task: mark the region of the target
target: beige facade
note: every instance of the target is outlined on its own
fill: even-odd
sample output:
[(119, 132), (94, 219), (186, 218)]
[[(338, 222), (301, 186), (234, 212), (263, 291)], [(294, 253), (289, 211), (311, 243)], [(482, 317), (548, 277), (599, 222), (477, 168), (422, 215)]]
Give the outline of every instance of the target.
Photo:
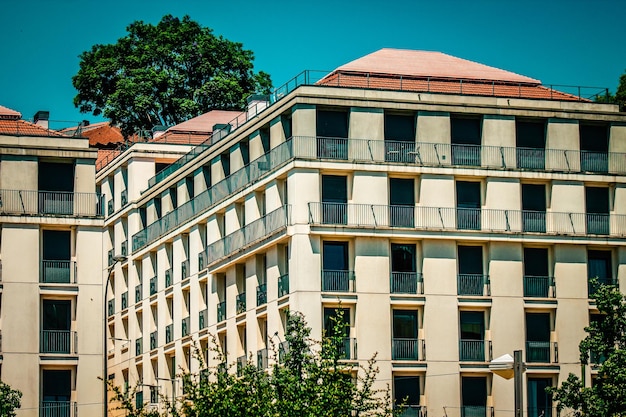
[[(52, 416), (103, 416), (103, 342), (102, 273), (106, 269), (101, 260), (103, 213), (101, 200), (95, 189), (95, 169), (96, 151), (89, 148), (88, 139), (63, 136), (21, 121), (10, 121), (4, 123), (0, 138), (0, 218), (1, 292), (2, 308), (0, 314), (2, 336), (1, 377), (4, 382), (23, 393), (21, 409), (16, 414), (21, 417)], [(11, 130), (12, 125), (25, 128)]]
[(262, 368), (275, 359), (268, 348), (283, 341), (286, 309), (303, 312), (317, 339), (336, 307), (347, 309), (346, 360), (363, 363), (377, 352), (380, 385), (390, 384), (396, 397), (409, 397), (409, 416), (425, 412), (446, 416), (513, 415), (513, 383), (490, 374), (489, 360), (522, 349), (528, 368), (524, 377), (524, 405), (530, 416), (555, 413), (540, 392), (580, 370), (578, 344), (596, 307), (589, 297), (588, 276), (597, 275), (603, 283), (624, 285), (623, 266), (626, 232), (626, 155), (626, 117), (614, 106), (585, 102), (426, 93), (303, 85), (276, 101), (259, 114), (166, 174), (150, 179), (160, 169), (155, 164), (182, 151), (168, 146), (149, 151), (150, 144), (133, 146), (97, 175), (98, 186), (114, 206), (105, 221), (104, 248), (112, 255), (124, 252), (129, 260), (115, 267), (109, 299), (109, 372), (118, 384), (142, 385), (142, 403), (156, 403), (156, 392), (169, 397), (182, 395), (180, 371), (200, 372), (199, 363), (192, 355), (194, 342), (205, 348), (213, 334), (231, 362), (243, 363), (250, 354)]

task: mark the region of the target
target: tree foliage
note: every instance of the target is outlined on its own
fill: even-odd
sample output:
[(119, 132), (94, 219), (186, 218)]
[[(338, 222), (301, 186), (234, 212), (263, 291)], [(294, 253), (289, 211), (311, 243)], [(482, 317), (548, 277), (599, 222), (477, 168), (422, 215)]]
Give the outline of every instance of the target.
[(71, 80), (78, 93), (74, 99), (74, 105), (84, 113), (102, 114), (115, 124), (119, 124), (124, 134), (129, 135), (138, 130), (148, 130), (157, 125), (174, 125), (213, 109), (232, 110), (243, 110), (248, 95), (255, 92), (266, 94), (271, 87), (270, 76), (263, 72), (253, 72), (253, 51), (244, 49), (242, 44), (214, 35), (212, 29), (203, 27), (186, 16), (181, 19), (166, 14), (156, 26), (136, 20), (127, 27), (128, 34), (113, 44), (98, 44), (80, 55), (80, 70)]
[(585, 330), (588, 334), (579, 345), (581, 363), (597, 362), (597, 375), (590, 386), (585, 386), (584, 380), (572, 374), (562, 383), (561, 387), (549, 390), (558, 404), (558, 409), (571, 408), (575, 416), (601, 417), (626, 416), (626, 297), (614, 287), (601, 285), (595, 295), (596, 304), (601, 316), (601, 320), (593, 320)]
[(626, 111), (626, 73), (620, 76), (619, 83), (616, 93), (614, 95), (607, 91), (606, 95), (600, 95), (596, 96), (595, 101), (599, 103), (618, 104), (621, 112)]
[(15, 410), (21, 408), (21, 401), (22, 393), (18, 390), (13, 389), (7, 384), (1, 381), (0, 382), (0, 416), (5, 417), (15, 417), (16, 415)]
[[(345, 416), (374, 417), (392, 417), (400, 415), (402, 407), (396, 407), (391, 398), (389, 387), (381, 390), (374, 387), (378, 372), (375, 357), (370, 359), (366, 366), (357, 366), (343, 360), (346, 351), (342, 329), (342, 310), (337, 310), (334, 335), (326, 335), (321, 342), (310, 339), (310, 331), (302, 315), (298, 313), (289, 313), (285, 338), (287, 349), (281, 350), (272, 342), (271, 351), (274, 362), (270, 370), (260, 369), (251, 362), (235, 372), (225, 362), (225, 358), (214, 339), (211, 350), (216, 367), (204, 367), (202, 351), (195, 355), (203, 364), (204, 371), (197, 375), (186, 373), (181, 374), (184, 395), (173, 405), (166, 402), (164, 408), (169, 415), (189, 417), (330, 417)], [(132, 400), (121, 405), (131, 417), (149, 417), (135, 409)], [(117, 395), (122, 395), (118, 388)]]

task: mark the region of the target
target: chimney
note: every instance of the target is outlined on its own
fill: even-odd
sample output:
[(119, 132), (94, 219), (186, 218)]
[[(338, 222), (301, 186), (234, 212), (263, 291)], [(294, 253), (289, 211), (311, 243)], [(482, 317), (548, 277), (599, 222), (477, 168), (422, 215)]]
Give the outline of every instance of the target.
[(50, 128), (49, 127), (49, 111), (39, 111), (34, 115), (33, 119), (33, 123), (46, 129)]
[(256, 116), (262, 111), (269, 106), (269, 96), (267, 95), (251, 94), (247, 99), (247, 113), (248, 119)]

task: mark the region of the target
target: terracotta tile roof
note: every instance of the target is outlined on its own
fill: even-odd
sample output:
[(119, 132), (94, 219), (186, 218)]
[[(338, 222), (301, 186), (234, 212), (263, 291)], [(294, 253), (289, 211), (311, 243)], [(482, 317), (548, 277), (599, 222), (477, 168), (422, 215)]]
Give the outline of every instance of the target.
[(63, 129), (59, 132), (72, 136), (86, 137), (89, 138), (89, 143), (90, 147), (96, 147), (100, 148), (105, 147), (110, 147), (124, 142), (124, 138), (119, 128), (115, 126), (111, 126), (110, 123), (105, 121), (92, 124), (85, 126), (75, 126)]
[(21, 113), (0, 105), (0, 119), (9, 120), (14, 120), (21, 119)]
[(51, 130), (23, 120), (6, 120), (0, 119), (0, 134), (19, 136), (32, 136), (69, 137), (54, 130)]
[(390, 49), (382, 49), (341, 66), (316, 83), (320, 85), (360, 88), (472, 95), (501, 97), (577, 101), (588, 101), (577, 96), (542, 86), (540, 81), (507, 71), (437, 52)]
[(215, 124), (225, 124), (230, 122), (242, 113), (238, 111), (213, 110), (171, 127), (166, 131), (205, 133), (211, 133), (212, 129)]
[(122, 151), (118, 150), (98, 149), (97, 157), (96, 162), (96, 171), (98, 171), (105, 167), (109, 163), (116, 157), (122, 153)]
[(158, 142), (178, 144), (189, 144), (196, 145), (200, 144), (204, 142), (210, 137), (210, 133), (200, 133), (190, 132), (188, 133), (172, 131), (167, 131), (150, 141), (152, 142)]

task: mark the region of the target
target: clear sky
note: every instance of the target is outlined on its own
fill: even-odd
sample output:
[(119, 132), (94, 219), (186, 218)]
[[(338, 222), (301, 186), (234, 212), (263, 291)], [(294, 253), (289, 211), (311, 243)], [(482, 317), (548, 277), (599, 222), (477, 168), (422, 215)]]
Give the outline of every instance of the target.
[(84, 118), (94, 122), (100, 120), (89, 114), (81, 114), (73, 106), (74, 89), (70, 80), (78, 69), (78, 55), (97, 43), (112, 43), (126, 34), (125, 27), (135, 19), (156, 24), (167, 13), (181, 17), (186, 14), (203, 25), (214, 29), (214, 33), (239, 42), (255, 53), (255, 69), (269, 72), (276, 87), (305, 69), (330, 70), (383, 47), (439, 51), (538, 79), (547, 84), (607, 87), (614, 92), (621, 74), (626, 71), (626, 42), (624, 38), (626, 0), (530, 0), (522, 1), (500, 0), (394, 0), (243, 1), (189, 0), (0, 0), (0, 104), (21, 112), (25, 119), (30, 119), (37, 110), (50, 110), (51, 127), (57, 128), (77, 123)]

